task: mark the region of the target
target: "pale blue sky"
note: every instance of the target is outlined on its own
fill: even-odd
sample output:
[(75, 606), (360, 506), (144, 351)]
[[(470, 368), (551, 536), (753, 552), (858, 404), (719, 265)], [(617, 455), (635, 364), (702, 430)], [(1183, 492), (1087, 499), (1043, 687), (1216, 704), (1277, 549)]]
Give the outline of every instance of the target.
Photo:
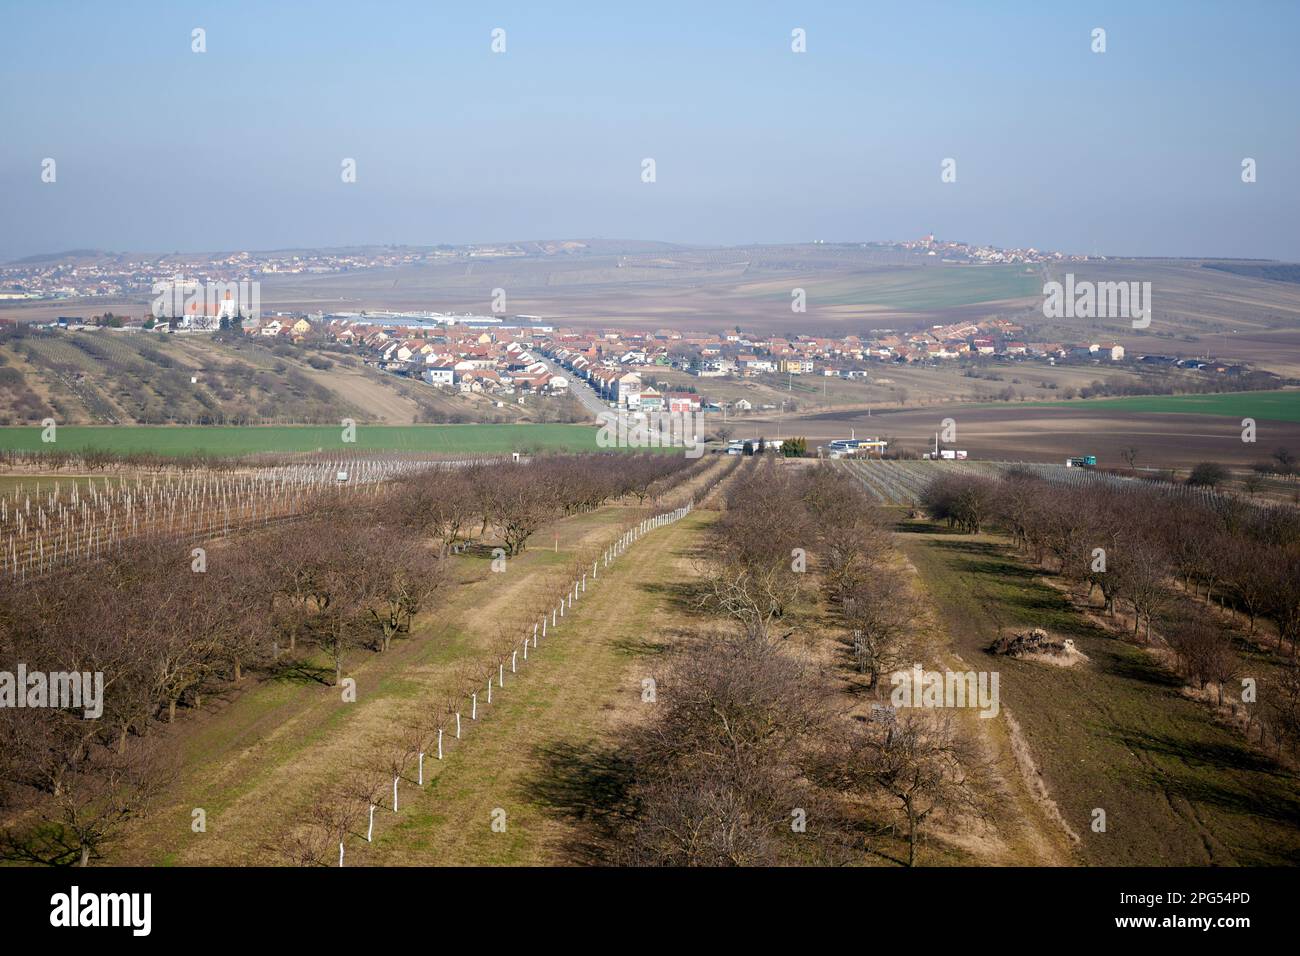
[[(157, 251), (604, 236), (713, 243), (902, 238), (932, 231), (945, 238), (1118, 255), (1224, 255), (1300, 259), (1300, 59), (1295, 53), (1300, 4), (1294, 2), (958, 3), (600, 3), (90, 2), (2, 2), (0, 12), (0, 258), (78, 247)], [(940, 184), (940, 161), (957, 158), (958, 182)], [(793, 27), (807, 29), (808, 53), (789, 51)], [(206, 28), (208, 52), (190, 52), (191, 28)], [(656, 158), (658, 182), (640, 182), (641, 158)], [(1242, 184), (1239, 163), (1257, 159), (1259, 182)], [(357, 159), (358, 182), (340, 182), (342, 158)], [(39, 181), (44, 157), (57, 159), (57, 184)], [(1107, 29), (1107, 53), (1090, 52), (1090, 31)], [(507, 30), (507, 53), (489, 51), (492, 28)]]

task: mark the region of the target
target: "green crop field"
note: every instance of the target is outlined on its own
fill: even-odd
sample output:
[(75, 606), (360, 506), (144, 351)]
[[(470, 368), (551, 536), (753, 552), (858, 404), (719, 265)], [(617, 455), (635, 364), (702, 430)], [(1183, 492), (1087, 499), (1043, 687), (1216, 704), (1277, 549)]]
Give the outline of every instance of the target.
[(1041, 294), (1042, 280), (1037, 273), (1022, 266), (946, 266), (885, 270), (809, 283), (809, 299), (820, 305), (878, 305), (902, 311), (926, 311), (1000, 300), (1024, 298)]
[(452, 454), (495, 454), (535, 450), (580, 451), (596, 450), (597, 430), (589, 426), (567, 424), (356, 426), (355, 443), (343, 443), (341, 426), (273, 426), (255, 427), (188, 426), (59, 426), (55, 444), (42, 443), (40, 427), (0, 428), (0, 449), (77, 451), (93, 447), (118, 453), (199, 454), (238, 456), (259, 453), (290, 453), (337, 450), (413, 451)]
[(1300, 422), (1300, 390), (1288, 391), (1261, 391), (1195, 395), (1145, 396), (1044, 403), (1053, 407), (1083, 407), (1100, 412), (1170, 413), (1226, 416), (1236, 418), (1248, 417), (1260, 420)]

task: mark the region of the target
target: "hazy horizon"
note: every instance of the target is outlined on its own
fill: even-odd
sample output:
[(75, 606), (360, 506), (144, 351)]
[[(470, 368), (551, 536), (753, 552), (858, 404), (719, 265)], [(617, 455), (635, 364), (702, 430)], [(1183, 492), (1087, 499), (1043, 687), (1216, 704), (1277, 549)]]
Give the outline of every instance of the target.
[[(11, 265), (25, 261), (69, 256), (84, 253), (120, 256), (184, 256), (215, 255), (243, 252), (256, 255), (267, 255), (295, 251), (336, 252), (341, 250), (396, 248), (425, 249), (448, 246), (458, 248), (473, 246), (484, 247), (563, 242), (664, 245), (684, 249), (722, 249), (778, 247), (806, 244), (815, 244), (817, 240), (797, 239), (731, 243), (695, 242), (687, 240), (668, 240), (651, 237), (607, 236), (557, 236), (506, 239), (492, 238), (454, 243), (438, 241), (392, 243), (366, 242), (346, 242), (335, 245), (313, 245), (301, 244), (272, 247), (238, 246), (202, 248), (151, 249), (103, 248), (87, 246), (45, 250), (2, 259), (0, 263)], [(1088, 254), (1112, 259), (1260, 261), (1290, 263), (1298, 260), (1273, 256), (1225, 256), (1205, 254), (1170, 255), (1115, 255), (1102, 252)], [(824, 245), (866, 245), (899, 242), (921, 238), (925, 233), (921, 231), (913, 234), (887, 237), (870, 237), (823, 240)], [(935, 235), (936, 241), (961, 242), (974, 246), (979, 244), (960, 236)], [(1033, 246), (1041, 251), (1083, 255), (1076, 250)], [(1030, 248), (1031, 243), (1009, 243), (1005, 245), (989, 243), (1000, 248)]]
[[(438, 245), (610, 236), (697, 245), (884, 241), (926, 234), (975, 243), (1110, 256), (1299, 259), (1300, 129), (1283, 120), (1300, 89), (1300, 65), (1289, 48), (1300, 14), (1295, 4), (1180, 4), (1174, 19), (1165, 4), (1097, 4), (1086, 13), (1008, 2), (977, 8), (935, 2), (902, 10), (848, 10), (825, 4), (798, 7), (664, 4), (645, 10), (534, 9), (508, 4), (466, 11), (395, 2), (359, 13), (348, 4), (138, 3), (100, 8), (65, 2), (7, 10), (1, 35), (0, 164), (0, 260), (83, 249), (163, 253), (382, 245)], [(957, 160), (957, 182), (940, 183), (940, 163)], [(806, 29), (807, 53), (790, 51), (794, 28)], [(1257, 161), (1258, 181), (1242, 183), (1241, 161)], [(1090, 50), (1095, 27), (1106, 29), (1106, 53)], [(641, 182), (642, 159), (656, 161), (656, 182)], [(341, 182), (341, 162), (356, 160), (356, 182)], [(205, 29), (206, 53), (190, 50), (195, 27)], [(491, 52), (493, 29), (505, 29), (506, 52)], [(40, 179), (46, 157), (57, 161), (56, 182)]]

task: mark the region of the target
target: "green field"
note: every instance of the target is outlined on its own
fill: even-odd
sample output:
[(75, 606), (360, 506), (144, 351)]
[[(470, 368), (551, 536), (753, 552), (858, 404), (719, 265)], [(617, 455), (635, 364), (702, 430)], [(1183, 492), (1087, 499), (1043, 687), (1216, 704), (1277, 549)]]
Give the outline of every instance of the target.
[(1024, 298), (1041, 294), (1042, 280), (1037, 273), (1022, 266), (989, 265), (985, 266), (931, 266), (862, 273), (842, 278), (810, 282), (808, 292), (810, 301), (820, 305), (876, 305), (903, 311), (930, 311), (985, 302)]
[(343, 443), (341, 426), (269, 426), (255, 427), (189, 426), (59, 426), (55, 443), (42, 443), (40, 427), (0, 428), (0, 450), (77, 451), (92, 448), (121, 453), (139, 452), (170, 455), (203, 454), (229, 457), (260, 453), (289, 453), (362, 450), (427, 452), (450, 454), (499, 454), (517, 451), (596, 451), (597, 430), (590, 426), (566, 424), (356, 426), (355, 443)]
[(1300, 422), (1300, 390), (1286, 391), (1258, 391), (1195, 395), (1143, 396), (1044, 403), (1051, 407), (1086, 407), (1099, 411), (1113, 410), (1119, 412), (1199, 414), (1289, 422)]

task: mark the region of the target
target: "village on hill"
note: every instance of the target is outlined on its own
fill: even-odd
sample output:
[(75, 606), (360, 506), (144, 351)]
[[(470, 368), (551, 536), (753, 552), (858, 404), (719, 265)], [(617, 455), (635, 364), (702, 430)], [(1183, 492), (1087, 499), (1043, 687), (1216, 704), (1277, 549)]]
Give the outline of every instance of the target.
[[(779, 335), (733, 330), (717, 332), (668, 329), (595, 329), (550, 325), (538, 316), (462, 315), (433, 312), (370, 312), (338, 314), (279, 312), (244, 318), (230, 300), (206, 305), (190, 302), (181, 316), (133, 318), (102, 316), (89, 320), (61, 318), (42, 327), (75, 332), (99, 329), (160, 334), (237, 333), (282, 345), (344, 347), (375, 368), (454, 392), (502, 396), (568, 393), (573, 378), (583, 380), (609, 405), (645, 411), (750, 411), (749, 401), (709, 401), (708, 380), (754, 378), (767, 375), (863, 379), (890, 365), (939, 365), (977, 359), (1049, 365), (1084, 364), (1146, 368), (1176, 368), (1230, 377), (1250, 373), (1250, 367), (1201, 357), (1147, 354), (1128, 356), (1123, 345), (1105, 340), (1066, 343), (1028, 340), (1025, 327), (1003, 318), (966, 321), (914, 331), (883, 329), (841, 336)], [(654, 387), (653, 372), (671, 368), (699, 380), (699, 385), (673, 391)]]

